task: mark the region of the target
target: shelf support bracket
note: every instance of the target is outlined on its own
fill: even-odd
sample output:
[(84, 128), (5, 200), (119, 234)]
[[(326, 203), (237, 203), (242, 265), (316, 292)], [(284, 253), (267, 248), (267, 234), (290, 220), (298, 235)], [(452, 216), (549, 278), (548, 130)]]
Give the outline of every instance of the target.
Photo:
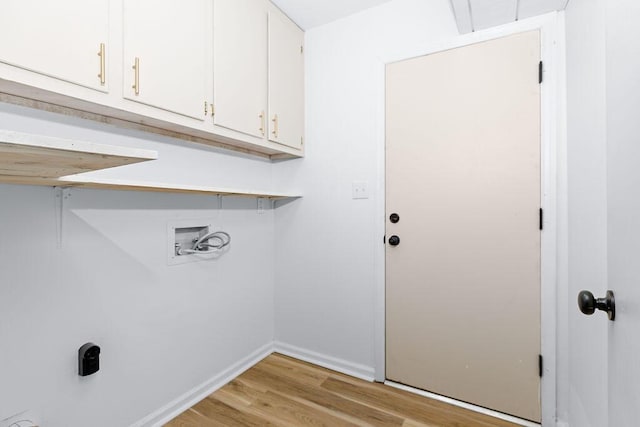
[(62, 249), (63, 236), (64, 218), (64, 208), (65, 200), (68, 200), (71, 196), (71, 189), (67, 187), (59, 187), (54, 187), (55, 213), (56, 235), (56, 243), (57, 249)]

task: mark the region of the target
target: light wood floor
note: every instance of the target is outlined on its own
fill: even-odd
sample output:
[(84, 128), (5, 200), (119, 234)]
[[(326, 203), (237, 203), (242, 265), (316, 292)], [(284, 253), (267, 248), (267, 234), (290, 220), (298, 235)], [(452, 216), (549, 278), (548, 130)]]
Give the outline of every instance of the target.
[(464, 427), (515, 426), (510, 423), (380, 384), (360, 380), (274, 353), (228, 384), (165, 425), (171, 427), (245, 426), (328, 426), (332, 427), (351, 426), (403, 426), (407, 427), (430, 426)]

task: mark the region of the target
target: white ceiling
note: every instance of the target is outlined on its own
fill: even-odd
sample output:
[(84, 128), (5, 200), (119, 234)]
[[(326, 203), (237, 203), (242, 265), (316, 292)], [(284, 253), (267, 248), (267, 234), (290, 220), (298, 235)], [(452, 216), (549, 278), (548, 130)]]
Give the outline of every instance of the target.
[(276, 5), (304, 30), (331, 22), (335, 20), (358, 12), (384, 3), (390, 0), (272, 0)]
[[(460, 34), (480, 30), (557, 10), (565, 9), (569, 0), (450, 0)], [(310, 29), (387, 2), (391, 0), (271, 0), (304, 30)]]
[(488, 28), (499, 25), (557, 10), (565, 10), (569, 0), (451, 0), (451, 2), (458, 27), (460, 33), (467, 33)]

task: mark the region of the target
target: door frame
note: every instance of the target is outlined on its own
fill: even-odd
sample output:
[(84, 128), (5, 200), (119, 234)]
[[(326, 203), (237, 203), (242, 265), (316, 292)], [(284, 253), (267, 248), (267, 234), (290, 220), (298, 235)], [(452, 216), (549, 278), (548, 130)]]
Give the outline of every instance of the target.
[[(539, 30), (541, 42), (541, 59), (544, 65), (543, 80), (541, 92), (541, 203), (544, 210), (544, 228), (541, 235), (541, 352), (544, 358), (543, 376), (541, 380), (541, 395), (542, 425), (555, 426), (557, 421), (556, 406), (557, 361), (556, 341), (558, 325), (557, 318), (558, 308), (567, 298), (567, 232), (566, 227), (567, 205), (566, 158), (566, 99), (564, 12), (552, 12), (547, 14), (490, 29), (459, 36), (455, 39), (423, 44), (421, 48), (399, 52), (391, 57), (379, 58), (377, 69), (378, 87), (376, 115), (377, 191), (381, 196), (375, 203), (375, 223), (382, 242), (386, 226), (385, 201), (386, 197), (385, 176), (385, 84), (386, 64), (435, 53), (528, 31)], [(376, 266), (374, 344), (375, 380), (381, 382), (386, 381), (385, 364), (385, 245), (377, 245), (375, 256)]]

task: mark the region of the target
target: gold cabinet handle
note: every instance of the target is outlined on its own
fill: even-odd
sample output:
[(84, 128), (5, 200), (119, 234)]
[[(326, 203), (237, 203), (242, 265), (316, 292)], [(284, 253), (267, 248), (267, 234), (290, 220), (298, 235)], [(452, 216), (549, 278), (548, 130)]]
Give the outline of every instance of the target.
[(261, 119), (261, 125), (259, 129), (263, 137), (265, 134), (265, 113), (263, 110), (258, 117)]
[(133, 67), (132, 67), (134, 71), (134, 85), (133, 83), (132, 87), (134, 90), (135, 95), (138, 96), (140, 92), (139, 78), (140, 62), (139, 58), (135, 56), (135, 61)]
[(278, 138), (279, 130), (279, 119), (277, 114), (275, 114), (272, 120), (273, 124), (273, 128), (272, 133), (275, 139), (276, 138), (277, 139)]
[(100, 45), (99, 52), (97, 53), (100, 58), (100, 72), (98, 75), (100, 82), (101, 85), (104, 86), (106, 82), (106, 70), (105, 72), (106, 64), (105, 49), (105, 45), (106, 44), (102, 43)]
[(208, 102), (206, 101), (204, 101), (204, 115), (207, 116), (208, 114)]

